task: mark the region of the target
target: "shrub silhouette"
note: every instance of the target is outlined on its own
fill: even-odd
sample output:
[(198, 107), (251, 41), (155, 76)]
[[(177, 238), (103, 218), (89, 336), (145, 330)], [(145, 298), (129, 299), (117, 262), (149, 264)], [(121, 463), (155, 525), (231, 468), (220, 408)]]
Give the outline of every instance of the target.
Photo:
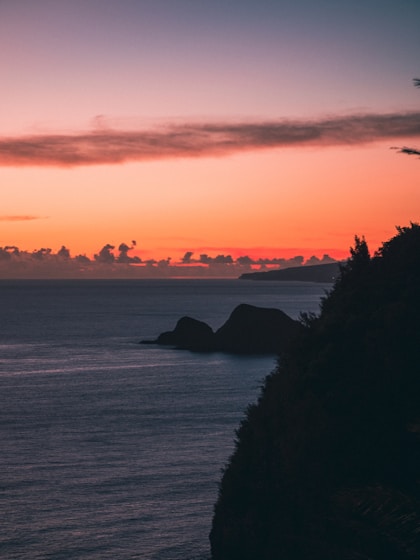
[(355, 237), (355, 245), (330, 294), (322, 300), (320, 316), (302, 317), (303, 328), (272, 374), (267, 377), (257, 404), (250, 406), (237, 432), (236, 449), (223, 474), (210, 537), (213, 560), (343, 559), (399, 560), (418, 557), (420, 520), (419, 502), (420, 362), (420, 225), (412, 224), (401, 229), (371, 258), (364, 238)]

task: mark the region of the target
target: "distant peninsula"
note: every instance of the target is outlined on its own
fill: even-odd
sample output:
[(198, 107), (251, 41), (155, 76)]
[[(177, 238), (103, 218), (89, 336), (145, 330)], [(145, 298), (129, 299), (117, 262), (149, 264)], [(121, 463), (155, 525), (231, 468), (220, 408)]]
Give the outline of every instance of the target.
[(340, 272), (340, 262), (334, 262), (325, 264), (300, 266), (262, 272), (243, 273), (239, 278), (246, 280), (269, 281), (303, 281), (308, 282), (331, 283), (335, 282)]

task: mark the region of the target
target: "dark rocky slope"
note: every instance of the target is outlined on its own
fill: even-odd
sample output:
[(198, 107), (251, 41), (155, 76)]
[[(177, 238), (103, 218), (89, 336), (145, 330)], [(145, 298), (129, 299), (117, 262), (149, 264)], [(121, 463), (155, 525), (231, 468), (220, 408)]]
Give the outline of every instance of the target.
[(344, 265), (331, 293), (323, 300), (320, 317), (306, 317), (301, 332), (274, 372), (268, 376), (257, 404), (250, 406), (237, 434), (236, 449), (223, 474), (210, 537), (213, 560), (406, 560), (420, 557), (420, 519), (419, 496), (420, 458), (419, 445), (420, 421), (420, 225), (403, 228), (371, 259), (366, 243), (358, 238), (350, 260)]
[(185, 349), (193, 351), (212, 351), (214, 344), (214, 333), (210, 326), (203, 322), (187, 316), (179, 319), (174, 330), (161, 333), (154, 343), (161, 345), (174, 346), (180, 349)]
[(282, 311), (277, 309), (258, 307), (246, 304), (242, 304), (236, 307), (225, 324), (215, 332), (215, 345), (216, 349), (227, 352), (248, 354), (269, 353), (281, 353), (298, 330), (299, 324)]
[(264, 308), (246, 304), (241, 304), (234, 309), (226, 323), (214, 333), (210, 326), (203, 322), (189, 317), (184, 317), (179, 320), (174, 330), (162, 333), (156, 340), (148, 343), (174, 346), (180, 349), (205, 352), (220, 351), (239, 354), (277, 354), (283, 351), (299, 328), (299, 323), (278, 309)]

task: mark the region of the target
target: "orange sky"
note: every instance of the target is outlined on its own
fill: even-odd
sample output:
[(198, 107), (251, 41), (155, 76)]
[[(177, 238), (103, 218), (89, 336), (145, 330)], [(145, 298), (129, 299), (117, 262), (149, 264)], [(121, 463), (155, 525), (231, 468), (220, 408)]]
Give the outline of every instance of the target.
[[(85, 253), (90, 256), (106, 243), (115, 244), (136, 240), (140, 257), (179, 258), (186, 251), (215, 253), (250, 254), (260, 247), (261, 257), (290, 256), (290, 249), (306, 256), (328, 252), (331, 256), (342, 257), (352, 243), (355, 234), (364, 235), (373, 248), (393, 234), (395, 225), (404, 225), (420, 216), (420, 170), (418, 160), (389, 150), (389, 143), (383, 142), (376, 145), (347, 148), (276, 149), (233, 155), (222, 158), (184, 159), (66, 169), (26, 167), (1, 169), (4, 199), (2, 209), (4, 217), (0, 224), (0, 245), (15, 245), (28, 250), (50, 246), (55, 252), (64, 243), (74, 254)], [(7, 220), (7, 216), (33, 216), (31, 220)]]
[[(0, 4), (1, 70), (7, 88), (2, 91), (2, 132), (0, 136), (0, 247), (13, 245), (29, 252), (47, 246), (55, 252), (64, 244), (74, 254), (96, 254), (104, 245), (137, 242), (136, 255), (146, 258), (179, 260), (185, 252), (269, 257), (320, 256), (326, 252), (337, 259), (347, 255), (355, 234), (365, 236), (372, 250), (395, 233), (395, 226), (420, 220), (420, 160), (390, 150), (390, 146), (420, 145), (420, 92), (411, 82), (419, 73), (418, 3), (405, 2), (403, 7), (387, 0), (358, 7), (327, 1), (322, 8), (306, 1), (302, 7), (287, 1), (238, 4), (230, 0), (210, 6), (160, 0), (154, 3), (65, 1), (55, 4), (40, 0), (36, 19), (32, 14), (33, 4), (24, 0)], [(374, 5), (383, 7), (372, 20)]]

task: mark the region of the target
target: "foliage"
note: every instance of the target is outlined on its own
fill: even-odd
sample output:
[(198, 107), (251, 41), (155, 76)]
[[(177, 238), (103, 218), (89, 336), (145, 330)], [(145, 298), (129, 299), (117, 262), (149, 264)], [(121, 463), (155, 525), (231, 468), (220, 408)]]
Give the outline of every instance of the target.
[(408, 515), (417, 522), (414, 532), (418, 535), (420, 513), (418, 508), (420, 467), (417, 435), (420, 430), (419, 404), (420, 400), (420, 226), (412, 223), (409, 227), (397, 228), (397, 235), (383, 244), (378, 253), (371, 257), (365, 239), (357, 237), (348, 262), (344, 265), (331, 293), (323, 300), (320, 316), (305, 316), (301, 330), (286, 355), (282, 356), (276, 369), (266, 380), (257, 404), (250, 407), (237, 433), (236, 450), (223, 474), (210, 537), (213, 560), (332, 559), (369, 558), (373, 560), (415, 558), (416, 547), (397, 525), (387, 522), (385, 500), (399, 513), (402, 520)]

